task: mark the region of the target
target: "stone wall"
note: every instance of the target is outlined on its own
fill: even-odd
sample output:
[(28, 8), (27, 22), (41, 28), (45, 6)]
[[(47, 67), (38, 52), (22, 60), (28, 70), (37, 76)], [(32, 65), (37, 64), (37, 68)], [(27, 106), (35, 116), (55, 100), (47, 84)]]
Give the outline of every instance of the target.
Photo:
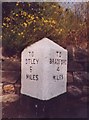
[[(88, 102), (89, 102), (89, 100), (87, 96), (89, 95), (89, 55), (87, 50), (83, 50), (78, 48), (76, 49), (70, 46), (67, 47), (68, 53), (68, 72), (67, 76), (68, 80), (67, 85), (67, 95), (69, 100), (71, 98), (75, 100), (76, 99), (84, 104)], [(11, 58), (3, 58), (2, 61), (2, 68), (1, 66), (0, 71), (2, 74), (3, 91), (2, 93), (3, 99), (3, 108), (4, 110), (7, 106), (14, 102), (18, 101), (21, 95), (20, 96), (21, 80), (21, 67), (20, 60)], [(3, 110), (4, 117), (8, 115), (5, 114), (5, 111)]]
[(89, 82), (89, 55), (88, 51), (84, 49), (84, 50), (80, 48), (75, 48), (70, 46), (67, 48), (69, 52), (69, 56), (68, 59), (69, 57), (68, 64), (68, 88), (67, 86), (68, 92), (67, 90), (68, 94), (70, 94), (71, 96), (78, 97), (79, 97), (82, 102), (87, 102), (88, 99), (87, 96), (89, 93), (89, 86), (88, 88)]

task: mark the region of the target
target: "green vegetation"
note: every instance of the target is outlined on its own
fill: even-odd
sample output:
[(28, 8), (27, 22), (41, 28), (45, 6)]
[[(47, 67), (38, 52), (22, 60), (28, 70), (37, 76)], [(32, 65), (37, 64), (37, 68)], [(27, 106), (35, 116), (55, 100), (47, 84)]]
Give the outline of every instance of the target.
[(3, 45), (3, 53), (9, 56), (16, 55), (14, 54), (19, 55), (24, 48), (29, 45), (43, 38), (43, 37), (47, 37), (57, 43), (65, 47), (70, 44), (72, 44), (76, 46), (79, 46), (83, 41), (86, 42), (87, 40), (87, 27), (86, 25), (88, 20), (84, 21), (79, 16), (74, 14), (74, 12), (68, 9), (65, 9), (62, 7), (57, 3), (49, 3), (45, 2), (41, 3), (22, 3), (18, 2), (16, 3), (3, 3), (3, 27), (2, 25), (3, 35), (2, 33), (3, 39), (2, 43)]

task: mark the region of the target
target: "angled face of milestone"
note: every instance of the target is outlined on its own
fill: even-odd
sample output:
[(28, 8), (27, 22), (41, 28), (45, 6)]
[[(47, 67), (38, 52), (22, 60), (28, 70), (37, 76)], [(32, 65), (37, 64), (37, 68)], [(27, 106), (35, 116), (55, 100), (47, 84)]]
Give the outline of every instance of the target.
[(56, 97), (66, 92), (67, 74), (67, 50), (63, 48), (57, 44), (47, 38), (43, 38), (43, 39), (35, 43), (30, 46), (29, 46), (23, 50), (21, 57), (21, 93), (38, 99), (43, 100), (48, 100), (54, 97)]

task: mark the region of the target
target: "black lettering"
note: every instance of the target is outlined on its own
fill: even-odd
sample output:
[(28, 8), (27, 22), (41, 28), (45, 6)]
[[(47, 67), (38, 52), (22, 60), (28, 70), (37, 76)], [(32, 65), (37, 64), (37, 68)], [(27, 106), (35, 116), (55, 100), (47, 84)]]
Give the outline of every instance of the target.
[(29, 77), (26, 73), (26, 79), (30, 78)]
[(50, 64), (53, 64), (54, 63), (54, 59), (50, 59)]
[(37, 80), (36, 81), (38, 80), (38, 75), (33, 75), (33, 80)]
[(28, 64), (38, 64), (39, 63), (39, 59), (25, 59), (27, 65)]
[(34, 52), (32, 50), (32, 58), (34, 56)]
[(27, 74), (26, 75), (26, 79), (28, 79), (36, 81), (38, 80), (38, 75), (33, 75), (29, 74), (31, 75)]
[(54, 75), (53, 78), (55, 80), (63, 80), (63, 75)]
[(32, 66), (30, 66), (30, 72), (32, 72)]
[(31, 75), (29, 75), (29, 79), (32, 80), (33, 80), (33, 76)]
[[(56, 59), (54, 59), (50, 58), (49, 61), (50, 64), (62, 65), (66, 65), (66, 60)], [(39, 63), (37, 61), (36, 59), (36, 63)]]
[(55, 76), (53, 76), (53, 79), (55, 79)]
[(27, 65), (27, 59), (25, 59), (26, 63)]
[(33, 80), (35, 80), (35, 75), (33, 75)]
[(30, 57), (34, 57), (34, 51), (32, 51), (30, 52), (29, 50), (29, 55)]
[(61, 52), (57, 51), (56, 50), (57, 57), (61, 57)]
[(61, 62), (61, 60), (59, 59), (51, 59), (50, 57), (50, 64), (60, 64)]
[(36, 80), (38, 80), (38, 75), (36, 75)]
[(61, 65), (64, 65), (62, 64), (66, 65), (66, 60), (61, 60)]
[(32, 52), (29, 52), (29, 57), (31, 53)]
[(60, 69), (61, 68), (57, 67), (57, 71), (60, 71)]

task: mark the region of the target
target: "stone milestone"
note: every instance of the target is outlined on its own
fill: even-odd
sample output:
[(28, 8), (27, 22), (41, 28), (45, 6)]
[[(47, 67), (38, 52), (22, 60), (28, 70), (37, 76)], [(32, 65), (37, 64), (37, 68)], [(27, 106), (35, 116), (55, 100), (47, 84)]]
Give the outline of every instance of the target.
[(24, 49), (21, 55), (21, 93), (38, 99), (43, 100), (48, 100), (52, 98), (57, 96), (66, 92), (67, 76), (67, 50), (63, 48), (57, 44), (47, 38), (43, 38), (43, 39), (31, 45)]

